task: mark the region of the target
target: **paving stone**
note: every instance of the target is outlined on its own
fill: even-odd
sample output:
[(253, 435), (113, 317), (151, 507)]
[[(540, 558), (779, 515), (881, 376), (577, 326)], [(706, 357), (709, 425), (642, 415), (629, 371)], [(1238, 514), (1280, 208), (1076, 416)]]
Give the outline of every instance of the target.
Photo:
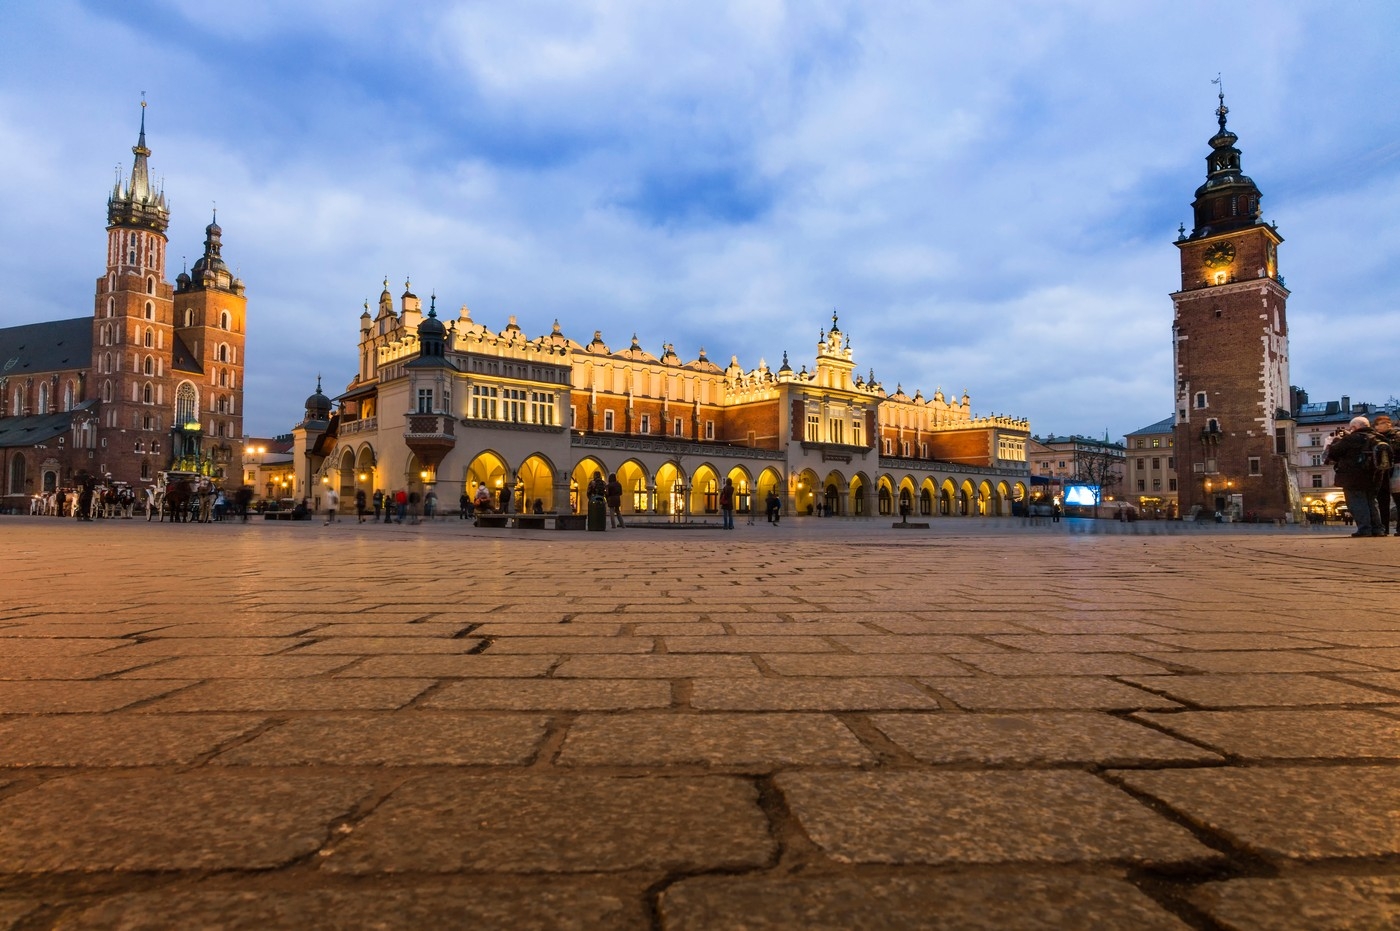
[(1066, 771), (978, 772), (789, 772), (774, 779), (805, 831), (832, 859), (844, 863), (927, 864), (962, 864), (1023, 862), (1068, 863), (1108, 861), (1158, 867), (1216, 862), (1218, 855), (1195, 840), (1187, 830), (1157, 815), (1127, 795), (1087, 773)]
[(1162, 666), (1122, 653), (1084, 653), (1030, 654), (1009, 652), (1000, 654), (978, 653), (956, 653), (952, 658), (997, 676), (1042, 676), (1065, 675), (1122, 676), (1163, 672)]
[(1081, 676), (1051, 676), (1047, 677), (977, 678), (924, 678), (921, 682), (963, 708), (972, 711), (1065, 710), (1120, 710), (1181, 708), (1179, 703), (1105, 677)]
[(350, 814), (370, 793), (371, 786), (363, 779), (300, 774), (231, 773), (206, 769), (177, 775), (89, 775), (58, 778), (0, 800), (0, 872), (19, 874), (108, 870), (121, 872), (276, 868), (318, 850), (329, 835), (331, 823)]
[(1176, 649), (1205, 651), (1214, 650), (1296, 650), (1320, 647), (1318, 641), (1299, 636), (1255, 632), (1233, 633), (1149, 634), (1143, 636), (1144, 640), (1169, 646)]
[(873, 756), (847, 727), (832, 716), (821, 714), (640, 713), (613, 715), (584, 715), (571, 724), (558, 763), (565, 766), (700, 764), (737, 767), (767, 771), (787, 765), (851, 765), (875, 762)]
[(0, 898), (0, 930), (9, 931), (20, 927), (23, 920), (45, 904), (40, 900), (20, 898)]
[(0, 723), (0, 766), (15, 767), (124, 767), (191, 763), (227, 742), (262, 725), (264, 718), (245, 715), (104, 715), (78, 714), (69, 716), (17, 718)]
[(643, 907), (644, 890), (630, 889), (620, 882), (603, 882), (555, 877), (545, 880), (521, 877), (505, 881), (476, 875), (468, 881), (444, 887), (419, 885), (387, 888), (337, 888), (298, 890), (180, 888), (116, 896), (74, 915), (66, 916), (63, 927), (83, 931), (158, 931), (169, 928), (216, 928), (222, 931), (303, 931), (308, 928), (327, 929), (373, 928), (377, 931), (420, 931), (425, 928), (469, 928), (475, 931), (590, 931), (603, 928), (621, 931), (645, 931), (649, 926)]
[(1376, 704), (1395, 703), (1396, 696), (1307, 674), (1224, 675), (1128, 676), (1125, 681), (1159, 692), (1179, 701), (1209, 708)]
[(276, 655), (272, 656), (198, 656), (170, 657), (152, 661), (147, 665), (122, 673), (121, 679), (179, 678), (186, 679), (231, 678), (295, 678), (319, 676), (344, 667), (354, 662), (353, 658), (341, 656)]
[(1020, 765), (1095, 763), (1102, 765), (1177, 764), (1207, 764), (1224, 762), (1217, 754), (1107, 714), (1090, 712), (1014, 714), (975, 714), (942, 712), (933, 714), (894, 714), (873, 716), (871, 720), (886, 736), (922, 761), (933, 763), (981, 762), (996, 765), (1012, 763)]
[(255, 655), (271, 655), (285, 652), (310, 643), (309, 639), (296, 637), (219, 637), (199, 638), (189, 637), (153, 639), (137, 643), (123, 640), (120, 649), (104, 654), (124, 659), (135, 659), (148, 660), (161, 657), (209, 655), (222, 656)]
[(616, 680), (596, 679), (561, 680), (555, 679), (491, 679), (447, 684), (418, 703), (422, 709), (435, 709), (604, 711), (669, 707), (673, 702), (670, 682), (640, 679)]
[(514, 636), (495, 639), (485, 650), (490, 655), (521, 654), (547, 654), (555, 656), (570, 654), (629, 654), (652, 653), (655, 649), (655, 640), (649, 637), (529, 637)]
[(796, 654), (831, 653), (837, 650), (829, 640), (813, 636), (774, 636), (728, 635), (723, 637), (705, 636), (690, 637), (676, 636), (665, 638), (666, 651), (670, 653), (753, 653), (771, 651)]
[(1400, 878), (1393, 874), (1380, 876), (1311, 876), (1291, 873), (1276, 879), (1241, 879), (1203, 884), (1189, 893), (1190, 900), (1223, 927), (1251, 931), (1292, 931), (1301, 927), (1317, 931), (1354, 931), (1358, 929), (1400, 929)]
[(503, 655), (493, 656), (488, 654), (450, 655), (422, 654), (410, 656), (373, 656), (364, 658), (342, 668), (335, 674), (335, 678), (423, 677), (440, 678), (487, 678), (544, 676), (557, 661), (557, 657), (548, 655)]
[(1339, 767), (1267, 768), (1116, 772), (1117, 777), (1128, 786), (1158, 798), (1193, 823), (1228, 839), (1231, 843), (1259, 855), (1309, 860), (1333, 857), (1393, 857), (1400, 853), (1400, 782), (1393, 767), (1348, 765)]
[(38, 679), (69, 680), (95, 679), (161, 662), (160, 658), (150, 659), (120, 659), (113, 655), (96, 656), (48, 657), (0, 657), (0, 680), (34, 680)]
[(95, 681), (20, 680), (16, 681), (0, 681), (0, 714), (29, 714), (102, 712), (111, 711), (182, 689), (195, 684), (192, 680), (127, 681), (105, 680)]
[(354, 623), (334, 623), (310, 626), (306, 635), (314, 638), (366, 637), (370, 638), (393, 637), (426, 638), (453, 638), (472, 626), (468, 623), (439, 621), (433, 622), (412, 623), (400, 621), (382, 622), (367, 622), (362, 620)]
[(545, 734), (546, 719), (539, 716), (413, 711), (391, 715), (353, 715), (300, 717), (278, 725), (219, 755), (214, 761), (221, 764), (275, 766), (304, 765), (497, 765), (529, 763)]
[(1018, 618), (1017, 625), (1046, 634), (1073, 635), (1137, 634), (1170, 633), (1171, 629), (1156, 623), (1113, 616), (1089, 619), (1067, 619), (1041, 616), (1037, 614)]
[(878, 633), (859, 623), (844, 621), (823, 620), (802, 622), (788, 621), (735, 621), (731, 620), (726, 622), (734, 635), (748, 637), (755, 636), (782, 637), (874, 635)]
[(1142, 652), (1141, 657), (1161, 663), (1204, 672), (1226, 674), (1322, 672), (1355, 672), (1363, 670), (1357, 664), (1333, 658), (1329, 651), (1309, 652), (1290, 650), (1266, 651), (1216, 651)]
[(971, 671), (950, 660), (938, 656), (917, 654), (793, 655), (771, 653), (760, 656), (761, 662), (781, 676), (824, 676), (857, 678), (872, 676), (945, 676), (972, 675)]
[(1018, 650), (1036, 653), (1111, 653), (1116, 652), (1141, 653), (1148, 649), (1160, 649), (1160, 647), (1145, 640), (1129, 636), (1110, 634), (1083, 634), (1063, 635), (1041, 634), (1024, 634), (1014, 635), (991, 635), (987, 639), (997, 644)]
[(320, 868), (334, 873), (473, 872), (571, 873), (641, 869), (683, 871), (753, 868), (770, 862), (777, 851), (753, 783), (730, 777), (617, 778), (576, 773), (567, 775), (433, 776), (406, 782), (326, 854)]
[(1400, 672), (1393, 672), (1389, 673), (1350, 673), (1340, 676), (1348, 682), (1352, 682), (1360, 685), (1372, 687), (1380, 692), (1400, 693)]
[(884, 635), (872, 633), (868, 635), (832, 637), (833, 641), (856, 653), (922, 653), (941, 654), (964, 653), (999, 653), (1008, 652), (1004, 646), (970, 636), (950, 635)]
[(435, 683), (424, 679), (235, 679), (209, 680), (141, 709), (161, 713), (183, 711), (294, 711), (396, 709), (404, 706)]
[(1135, 717), (1230, 755), (1250, 759), (1400, 759), (1400, 719), (1369, 711), (1331, 710), (1262, 710), (1258, 711), (1192, 711), (1170, 714), (1141, 713)]
[(4, 652), (7, 657), (52, 657), (85, 656), (103, 653), (117, 647), (127, 647), (135, 642), (131, 640), (112, 638), (35, 638), (22, 637), (4, 641)]
[(1389, 670), (1400, 670), (1400, 648), (1392, 647), (1370, 647), (1359, 649), (1332, 649), (1327, 651), (1325, 655), (1360, 665)]
[(598, 623), (560, 623), (556, 620), (538, 623), (502, 622), (485, 621), (473, 631), (473, 636), (510, 637), (522, 636), (539, 637), (588, 637), (613, 638), (621, 636), (622, 622)]
[(1027, 633), (1027, 627), (1010, 619), (973, 619), (969, 618), (953, 619), (929, 619), (914, 617), (888, 617), (866, 622), (865, 626), (872, 628), (868, 633), (877, 634), (883, 632), (890, 634), (911, 635), (972, 636), (994, 634), (1006, 634)]
[(273, 637), (278, 638), (295, 637), (316, 625), (297, 620), (257, 621), (240, 620), (235, 618), (225, 622), (217, 623), (204, 622), (171, 624), (152, 631), (144, 635), (143, 639), (186, 638), (196, 639), (223, 638)]
[(577, 656), (566, 659), (553, 673), (560, 677), (619, 678), (681, 678), (758, 676), (758, 670), (751, 659), (745, 656), (728, 655), (671, 654), (667, 655), (604, 656)]
[(696, 877), (679, 881), (661, 893), (659, 909), (666, 931), (707, 931), (720, 928), (742, 928), (748, 931), (882, 931), (893, 928), (955, 928), (967, 931), (1060, 931), (1072, 928), (1132, 928), (1141, 931), (1184, 931), (1188, 927), (1125, 881), (1108, 877), (1086, 876), (1044, 878), (1018, 873), (940, 875)]
[(635, 624), (631, 629), (634, 636), (726, 636), (727, 632), (724, 625), (716, 622), (706, 621), (657, 622), (649, 621)]
[(1340, 631), (1301, 631), (1299, 635), (1324, 643), (1343, 646), (1379, 648), (1388, 647), (1400, 647), (1400, 631), (1392, 630), (1374, 630)]
[(478, 647), (482, 641), (480, 637), (473, 636), (456, 639), (436, 637), (418, 639), (405, 637), (335, 637), (308, 643), (297, 650), (297, 655), (329, 655), (454, 654), (464, 654)]
[(738, 679), (710, 678), (696, 680), (692, 685), (691, 706), (701, 710), (764, 711), (811, 711), (937, 709), (938, 702), (914, 685), (890, 678), (854, 679), (791, 677), (787, 678)]

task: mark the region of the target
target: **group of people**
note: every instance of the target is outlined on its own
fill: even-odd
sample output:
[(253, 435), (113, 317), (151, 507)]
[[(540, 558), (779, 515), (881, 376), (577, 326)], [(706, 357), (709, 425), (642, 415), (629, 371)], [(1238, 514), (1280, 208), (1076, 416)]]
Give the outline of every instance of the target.
[[(382, 513), (384, 523), (417, 524), (424, 518), (432, 519), (437, 514), (437, 497), (435, 491), (430, 490), (421, 496), (417, 491), (402, 489), (387, 492), (376, 489), (368, 501), (373, 510), (368, 507), (364, 490), (356, 490), (355, 503), (358, 522), (380, 522)], [(337, 519), (339, 504), (338, 496), (332, 490), (327, 497), (328, 517), (326, 523), (330, 523)]]
[(1395, 452), (1400, 448), (1400, 434), (1387, 414), (1376, 414), (1374, 423), (1364, 416), (1356, 416), (1338, 433), (1329, 439), (1324, 459), (1333, 465), (1336, 478), (1356, 527), (1353, 537), (1387, 536), (1390, 532), (1392, 514), (1395, 514), (1395, 533), (1400, 536), (1400, 478), (1396, 474)]

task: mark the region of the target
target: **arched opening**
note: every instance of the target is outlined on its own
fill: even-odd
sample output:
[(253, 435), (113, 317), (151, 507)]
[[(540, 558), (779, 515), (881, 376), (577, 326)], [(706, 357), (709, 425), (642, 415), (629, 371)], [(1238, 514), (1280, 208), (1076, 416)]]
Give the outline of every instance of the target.
[(761, 472), (756, 482), (756, 499), (755, 506), (758, 512), (767, 512), (767, 501), (770, 494), (776, 493), (781, 501), (784, 484), (783, 476), (775, 469), (770, 467)]
[(615, 470), (623, 490), (621, 509), (624, 514), (647, 513), (652, 510), (651, 493), (649, 486), (649, 477), (644, 466), (635, 460), (628, 460)]
[(17, 452), (13, 454), (10, 462), (8, 494), (25, 494), (26, 463), (22, 454)]
[(556, 511), (554, 497), (554, 469), (551, 463), (541, 455), (535, 454), (525, 460), (518, 471), (518, 483), (519, 495), (517, 503), (521, 512), (533, 511), (537, 501), (542, 511)]
[(696, 469), (690, 495), (690, 513), (717, 514), (719, 510), (718, 496), (719, 492), (719, 481), (718, 474), (713, 466), (706, 464)]
[(749, 473), (741, 467), (736, 466), (727, 473), (726, 478), (732, 480), (734, 489), (734, 506), (736, 513), (743, 514), (751, 513), (754, 506), (754, 489)]
[(933, 512), (935, 491), (932, 479), (926, 479), (920, 488), (919, 495), (918, 513), (922, 516), (931, 516)]
[[(510, 474), (505, 460), (493, 451), (482, 451), (468, 465), (464, 479), (464, 489), (474, 500), (481, 487), (485, 486), (491, 498), (493, 509), (501, 509), (503, 501), (509, 501), (514, 491), (514, 480)], [(507, 491), (507, 481), (511, 483)], [(501, 496), (505, 490), (505, 499)]]
[(687, 477), (675, 462), (667, 462), (657, 470), (655, 485), (655, 507), (658, 514), (673, 515), (685, 513), (686, 508), (686, 499)]
[(881, 516), (890, 516), (893, 512), (893, 494), (888, 479), (882, 478), (879, 482), (877, 491), (878, 513)]
[(867, 494), (868, 490), (868, 480), (862, 475), (857, 475), (851, 480), (850, 509), (851, 516), (860, 517), (868, 516)]
[(804, 470), (797, 475), (792, 497), (793, 512), (798, 515), (814, 514), (817, 496), (825, 493), (824, 484), (817, 474), (811, 470)]

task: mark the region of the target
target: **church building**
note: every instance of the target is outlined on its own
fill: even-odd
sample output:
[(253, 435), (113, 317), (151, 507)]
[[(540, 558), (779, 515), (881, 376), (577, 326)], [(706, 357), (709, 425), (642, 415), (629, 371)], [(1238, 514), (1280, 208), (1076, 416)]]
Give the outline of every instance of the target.
[(0, 329), (0, 507), (25, 509), (24, 499), (73, 484), (84, 472), (100, 480), (136, 484), (154, 481), (157, 471), (175, 468), (220, 478), (237, 476), (241, 459), (246, 301), (243, 282), (233, 275), (221, 255), (221, 228), (213, 221), (206, 227), (203, 253), (190, 269), (179, 274), (173, 287), (166, 278), (169, 212), (163, 191), (151, 183), (143, 101), (140, 130), (129, 177), (117, 181), (108, 198), (105, 264), (96, 284), (91, 315)]

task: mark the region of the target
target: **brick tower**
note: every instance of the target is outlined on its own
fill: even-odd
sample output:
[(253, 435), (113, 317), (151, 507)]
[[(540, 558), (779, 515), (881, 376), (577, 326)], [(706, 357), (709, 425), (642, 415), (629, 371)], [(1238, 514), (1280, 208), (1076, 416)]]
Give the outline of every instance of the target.
[(1278, 273), (1277, 247), (1283, 240), (1274, 226), (1261, 221), (1259, 188), (1241, 170), (1237, 136), (1226, 128), (1227, 107), (1221, 90), (1217, 112), (1219, 131), (1210, 139), (1206, 182), (1195, 191), (1194, 226), (1188, 236), (1183, 225), (1177, 240), (1181, 265), (1181, 289), (1172, 295), (1176, 413), (1174, 437), (1182, 517), (1196, 510), (1271, 521), (1297, 512), (1298, 492), (1290, 458), (1292, 422), (1289, 412), (1289, 373), (1286, 301), (1289, 293)]
[(96, 282), (90, 376), (86, 379), (85, 399), (101, 402), (97, 444), (89, 471), (110, 474), (124, 482), (150, 478), (153, 468), (164, 468), (162, 443), (169, 418), (161, 416), (173, 395), (175, 380), (170, 354), (174, 342), (172, 289), (165, 277), (169, 213), (163, 192), (153, 187), (148, 176), (144, 100), (132, 171), (125, 185), (119, 177), (109, 198), (106, 271)]

